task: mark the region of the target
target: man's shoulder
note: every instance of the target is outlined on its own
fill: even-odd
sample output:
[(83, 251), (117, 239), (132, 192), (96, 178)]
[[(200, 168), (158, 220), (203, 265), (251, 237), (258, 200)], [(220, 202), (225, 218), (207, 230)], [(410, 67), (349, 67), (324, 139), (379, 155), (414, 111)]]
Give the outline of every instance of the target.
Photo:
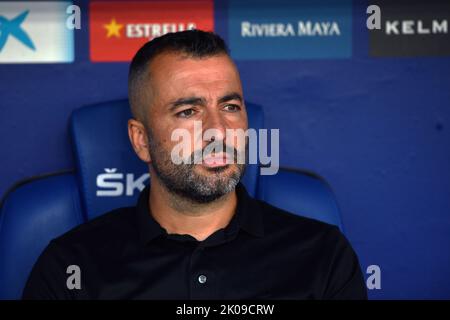
[(281, 256), (287, 247), (287, 251), (292, 253), (289, 261), (296, 271), (301, 266), (309, 265), (309, 270), (315, 270), (310, 276), (320, 277), (319, 296), (323, 299), (367, 299), (367, 293), (358, 258), (349, 241), (337, 226), (313, 219), (291, 213), (273, 206), (264, 202), (261, 202), (265, 228), (271, 241), (270, 248), (278, 248)]
[(112, 210), (101, 215), (72, 229), (51, 241), (60, 245), (86, 245), (94, 246), (103, 242), (108, 242), (115, 238), (119, 238), (124, 234), (129, 235), (135, 233), (136, 224), (135, 213), (135, 207), (123, 207)]
[(309, 239), (320, 240), (322, 242), (333, 243), (337, 240), (340, 240), (343, 236), (340, 230), (337, 226), (311, 218), (293, 213), (274, 206), (264, 201), (257, 200), (261, 208), (265, 229), (267, 233), (275, 235), (278, 234), (284, 234), (290, 238), (300, 241), (305, 241)]

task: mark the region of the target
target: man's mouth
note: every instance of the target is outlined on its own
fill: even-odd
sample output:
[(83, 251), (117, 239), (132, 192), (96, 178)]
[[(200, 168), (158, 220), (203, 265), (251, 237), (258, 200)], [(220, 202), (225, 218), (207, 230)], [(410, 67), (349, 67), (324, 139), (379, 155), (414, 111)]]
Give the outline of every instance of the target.
[(231, 163), (232, 163), (232, 159), (227, 153), (221, 152), (213, 154), (211, 153), (203, 157), (203, 160), (202, 165), (206, 167), (218, 167), (225, 166)]

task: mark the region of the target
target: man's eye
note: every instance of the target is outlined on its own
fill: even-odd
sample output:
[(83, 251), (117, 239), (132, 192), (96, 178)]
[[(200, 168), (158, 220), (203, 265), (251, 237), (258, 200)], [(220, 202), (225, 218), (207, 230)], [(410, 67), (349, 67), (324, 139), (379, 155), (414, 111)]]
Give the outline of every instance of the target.
[(182, 118), (188, 118), (194, 114), (194, 110), (192, 109), (187, 109), (177, 113), (176, 116)]
[(236, 112), (240, 110), (241, 109), (240, 106), (233, 104), (228, 104), (224, 106), (224, 110), (230, 112)]

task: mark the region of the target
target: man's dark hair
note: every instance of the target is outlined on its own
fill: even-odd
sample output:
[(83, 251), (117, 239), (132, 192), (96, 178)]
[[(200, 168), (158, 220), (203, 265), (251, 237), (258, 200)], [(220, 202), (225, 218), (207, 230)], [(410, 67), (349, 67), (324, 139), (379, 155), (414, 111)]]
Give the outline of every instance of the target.
[(145, 101), (142, 90), (148, 80), (150, 75), (148, 69), (150, 62), (158, 55), (162, 53), (180, 53), (189, 58), (204, 58), (222, 54), (229, 55), (228, 49), (223, 39), (215, 33), (198, 30), (188, 30), (174, 33), (168, 33), (152, 40), (143, 45), (138, 51), (133, 58), (129, 68), (128, 87), (129, 101), (132, 113), (134, 118), (142, 122), (146, 123), (146, 108)]

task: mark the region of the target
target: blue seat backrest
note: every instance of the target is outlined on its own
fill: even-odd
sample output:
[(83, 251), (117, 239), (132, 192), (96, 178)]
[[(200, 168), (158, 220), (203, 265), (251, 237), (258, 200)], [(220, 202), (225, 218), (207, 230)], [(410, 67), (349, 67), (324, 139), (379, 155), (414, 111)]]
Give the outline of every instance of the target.
[(295, 214), (329, 223), (338, 226), (343, 232), (343, 226), (339, 209), (332, 189), (324, 179), (313, 173), (308, 172), (304, 170), (281, 168), (276, 175), (259, 176), (259, 183), (258, 198), (278, 207)]

